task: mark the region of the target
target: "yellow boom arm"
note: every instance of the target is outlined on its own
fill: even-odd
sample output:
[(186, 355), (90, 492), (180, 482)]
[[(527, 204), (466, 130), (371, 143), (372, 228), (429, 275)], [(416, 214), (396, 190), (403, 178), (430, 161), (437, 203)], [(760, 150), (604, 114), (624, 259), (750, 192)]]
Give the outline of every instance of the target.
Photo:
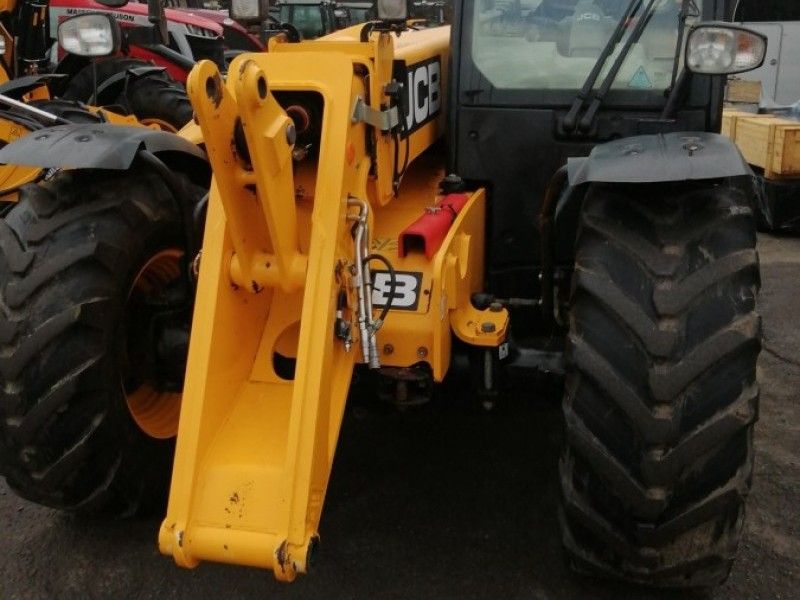
[[(503, 341), (508, 316), (504, 311), (484, 316), (497, 326), (480, 328), (480, 316), (469, 305), (469, 295), (482, 284), (484, 192), (473, 192), (432, 261), (419, 254), (391, 258), (397, 269), (419, 271), (425, 298), (416, 310), (388, 319), (385, 330), (400, 351), (382, 356), (372, 312), (371, 278), (365, 254), (380, 246), (379, 237), (390, 239), (436, 202), (436, 182), (443, 173), (428, 160), (415, 161), (442, 135), (448, 28), (403, 34), (396, 44), (390, 35), (374, 34), (368, 43), (347, 38), (298, 44), (273, 43), (270, 53), (241, 55), (232, 63), (226, 83), (211, 62), (200, 63), (189, 76), (188, 88), (214, 173), (211, 191), (168, 511), (159, 534), (160, 549), (186, 567), (210, 560), (268, 568), (287, 582), (306, 570), (317, 541), (317, 530), (353, 368), (358, 361), (408, 366), (420, 361), (418, 349), (424, 346), (436, 378), (442, 379), (449, 363), (451, 329), (471, 343), (495, 347)], [(308, 159), (296, 142), (300, 124), (288, 116), (286, 94), (305, 94), (321, 106), (318, 147)], [(421, 100), (408, 111), (392, 110), (391, 84), (397, 60), (426, 69), (409, 77), (428, 84), (427, 110)], [(396, 200), (397, 177), (396, 150), (421, 167), (407, 175), (402, 200)], [(389, 133), (398, 129), (398, 119), (407, 119), (401, 136)]]

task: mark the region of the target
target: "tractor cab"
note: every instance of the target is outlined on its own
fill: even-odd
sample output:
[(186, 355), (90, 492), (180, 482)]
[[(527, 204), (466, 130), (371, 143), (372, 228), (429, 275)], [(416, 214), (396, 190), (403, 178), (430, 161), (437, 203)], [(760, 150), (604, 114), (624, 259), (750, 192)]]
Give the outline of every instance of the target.
[(288, 24), (294, 27), (299, 34), (301, 39), (314, 39), (346, 27), (350, 25), (350, 13), (348, 8), (339, 6), (337, 2), (326, 0), (279, 0), (276, 4), (279, 12), (278, 21), (282, 24)]

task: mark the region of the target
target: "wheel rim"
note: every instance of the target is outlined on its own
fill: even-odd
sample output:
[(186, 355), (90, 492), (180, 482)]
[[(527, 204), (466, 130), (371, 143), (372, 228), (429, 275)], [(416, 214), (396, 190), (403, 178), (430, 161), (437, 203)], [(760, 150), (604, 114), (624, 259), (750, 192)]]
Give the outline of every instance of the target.
[[(131, 390), (126, 392), (126, 400), (130, 414), (141, 430), (149, 436), (158, 439), (166, 439), (176, 436), (182, 396), (180, 392), (161, 390), (151, 381), (142, 381)], [(126, 309), (134, 302), (146, 299), (162, 292), (181, 276), (180, 261), (184, 253), (177, 249), (168, 249), (159, 252), (151, 257), (139, 271), (130, 289)]]
[(147, 127), (173, 133), (177, 133), (179, 129), (169, 122), (165, 120), (157, 118), (141, 118), (139, 120), (141, 124)]

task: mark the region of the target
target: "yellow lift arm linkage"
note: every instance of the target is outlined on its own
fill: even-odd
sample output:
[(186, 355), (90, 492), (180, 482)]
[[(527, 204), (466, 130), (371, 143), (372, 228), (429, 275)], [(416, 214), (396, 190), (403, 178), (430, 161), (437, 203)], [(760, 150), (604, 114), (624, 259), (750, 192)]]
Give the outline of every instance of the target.
[[(387, 34), (373, 33), (369, 42), (359, 42), (357, 29), (348, 37), (293, 44), (273, 40), (269, 53), (244, 54), (232, 62), (226, 83), (212, 63), (203, 61), (190, 73), (188, 88), (214, 174), (212, 183), (168, 511), (159, 534), (160, 550), (188, 568), (208, 560), (272, 569), (278, 579), (290, 581), (306, 570), (319, 538), (317, 531), (353, 369), (357, 362), (405, 367), (428, 361), (438, 382), (448, 369), (452, 334), (475, 346), (496, 347), (505, 341), (508, 313), (474, 310), (469, 295), (482, 288), (485, 192), (473, 191), (433, 258), (415, 251), (402, 258), (393, 254), (398, 234), (437, 202), (437, 184), (443, 172), (424, 152), (443, 134), (449, 28), (404, 33), (398, 40)], [(368, 252), (382, 252), (399, 271), (419, 273), (419, 300), (413, 311), (391, 312), (377, 339)], [(440, 90), (428, 99), (428, 115), (400, 141), (388, 132), (404, 115), (387, 109), (393, 102), (386, 94), (396, 60), (428, 69), (421, 76)], [(304, 160), (294, 154), (295, 126), (277, 99), (282, 92), (313, 94), (322, 99), (321, 135), (317, 157)], [(408, 147), (410, 170), (397, 197), (394, 156), (396, 142)], [(343, 322), (352, 336), (341, 335)], [(293, 373), (285, 363), (295, 360)]]

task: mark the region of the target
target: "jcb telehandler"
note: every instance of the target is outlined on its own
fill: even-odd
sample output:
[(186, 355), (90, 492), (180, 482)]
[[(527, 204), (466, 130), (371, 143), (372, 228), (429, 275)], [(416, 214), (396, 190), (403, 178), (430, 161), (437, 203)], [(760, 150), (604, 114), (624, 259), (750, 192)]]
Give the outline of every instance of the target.
[[(168, 133), (111, 126), (60, 126), (0, 150), (0, 160), (60, 170), (41, 186), (29, 186), (0, 227), (0, 467), (12, 488), (31, 500), (71, 510), (131, 512), (151, 500), (177, 436), (168, 510), (158, 537), (160, 550), (188, 568), (207, 560), (269, 568), (284, 581), (308, 571), (319, 543), (318, 528), (351, 377), (357, 365), (408, 381), (444, 380), (457, 349), (466, 348), (472, 358), (480, 397), (498, 397), (503, 372), (512, 365), (557, 369), (564, 349), (566, 440), (560, 464), (563, 542), (577, 570), (668, 588), (709, 586), (726, 579), (740, 538), (753, 464), (753, 425), (757, 418), (760, 321), (754, 309), (759, 282), (750, 169), (719, 131), (725, 74), (758, 67), (765, 53), (763, 37), (725, 22), (733, 8), (724, 0), (545, 0), (518, 3), (515, 27), (496, 22), (510, 13), (489, 2), (455, 1), (454, 26), (407, 31), (405, 0), (378, 1), (379, 20), (306, 43), (275, 36), (267, 53), (237, 56), (225, 81), (212, 62), (200, 62), (187, 81), (198, 125), (184, 131), (205, 149)], [(192, 302), (191, 341), (183, 373)]]

